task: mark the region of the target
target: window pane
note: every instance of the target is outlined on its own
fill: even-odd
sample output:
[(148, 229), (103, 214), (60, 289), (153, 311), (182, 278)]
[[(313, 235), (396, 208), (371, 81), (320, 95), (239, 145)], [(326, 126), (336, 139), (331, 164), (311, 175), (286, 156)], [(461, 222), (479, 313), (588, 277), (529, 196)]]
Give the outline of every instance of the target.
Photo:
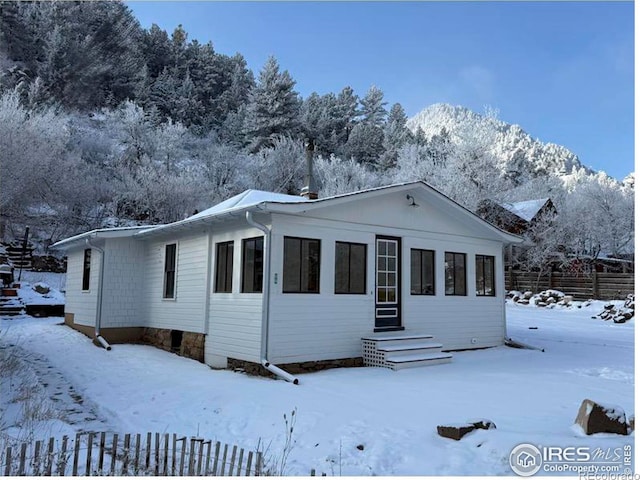
[(301, 239), (301, 268), (300, 277), (301, 279), (300, 292), (315, 293), (319, 292), (319, 270), (320, 244), (319, 240)]
[(396, 243), (394, 242), (388, 242), (387, 245), (387, 255), (392, 256), (396, 256)]
[(420, 250), (411, 249), (411, 254), (410, 264), (411, 272), (411, 294), (421, 294), (421, 255)]
[(422, 251), (421, 260), (422, 284), (422, 288), (421, 293), (424, 294), (433, 295), (435, 291), (434, 282), (434, 251), (424, 250), (426, 251)]
[(495, 295), (495, 281), (494, 274), (495, 270), (494, 261), (494, 257), (487, 256), (485, 259), (484, 271), (485, 277), (485, 294), (491, 296)]
[(386, 255), (387, 253), (387, 242), (383, 240), (378, 240), (377, 244), (378, 246), (378, 255)]
[(340, 242), (336, 242), (335, 259), (335, 293), (349, 293), (349, 244)]
[(221, 292), (230, 293), (232, 289), (233, 247), (233, 242), (226, 242), (222, 243), (218, 243), (216, 251), (216, 277), (215, 292)]
[(378, 257), (377, 262), (377, 269), (380, 271), (386, 271), (387, 267), (387, 262), (385, 257)]
[(258, 293), (262, 292), (263, 274), (263, 238), (256, 238), (255, 241), (255, 259), (253, 289), (254, 292)]
[(388, 288), (387, 291), (387, 301), (390, 302), (395, 302), (396, 300), (396, 292), (395, 288)]
[(165, 271), (163, 298), (173, 298), (175, 293), (175, 277), (176, 255), (176, 244), (170, 244), (165, 246), (165, 258), (164, 273)]
[(454, 294), (454, 257), (452, 253), (446, 252), (445, 255), (445, 294), (450, 295)]
[(387, 261), (387, 271), (394, 272), (396, 271), (396, 258), (388, 258)]
[(480, 255), (476, 255), (475, 259), (476, 275), (476, 295), (484, 295), (484, 271), (483, 273), (484, 265), (484, 256)]
[(455, 254), (455, 295), (466, 295), (466, 275), (465, 254)]
[(387, 274), (387, 285), (390, 286), (397, 286), (396, 279), (396, 274), (394, 273), (391, 273)]
[(91, 249), (84, 249), (83, 267), (82, 290), (89, 290), (90, 286), (90, 278), (91, 256)]
[(380, 303), (386, 302), (386, 289), (383, 287), (381, 287), (377, 289), (377, 302)]
[(283, 277), (283, 292), (299, 292), (301, 287), (300, 283), (301, 273), (301, 239), (284, 237), (284, 254)]
[(377, 276), (377, 285), (383, 287), (387, 285), (386, 280), (386, 273), (378, 273)]
[(350, 293), (365, 294), (366, 292), (366, 245), (356, 244), (352, 244), (350, 252), (350, 285), (349, 287)]

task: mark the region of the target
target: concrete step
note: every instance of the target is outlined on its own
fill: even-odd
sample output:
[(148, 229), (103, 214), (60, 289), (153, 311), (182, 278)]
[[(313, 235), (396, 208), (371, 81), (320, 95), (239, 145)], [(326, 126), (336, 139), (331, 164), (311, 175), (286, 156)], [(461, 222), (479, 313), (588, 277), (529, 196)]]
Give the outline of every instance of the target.
[(439, 352), (430, 354), (420, 353), (403, 353), (389, 354), (386, 360), (393, 370), (398, 370), (407, 368), (411, 368), (423, 366), (430, 366), (439, 364), (450, 363), (452, 360), (452, 354)]
[(421, 334), (409, 334), (394, 332), (390, 332), (388, 333), (378, 333), (370, 335), (371, 336), (362, 337), (362, 340), (389, 341), (398, 340), (408, 340), (433, 339), (433, 335)]

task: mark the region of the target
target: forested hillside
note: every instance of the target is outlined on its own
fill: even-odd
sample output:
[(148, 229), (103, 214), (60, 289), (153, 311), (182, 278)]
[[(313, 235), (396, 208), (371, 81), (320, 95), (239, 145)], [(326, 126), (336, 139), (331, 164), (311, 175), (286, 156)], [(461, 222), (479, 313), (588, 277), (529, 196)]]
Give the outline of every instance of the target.
[(0, 7), (0, 208), (4, 239), (19, 235), (30, 224), (43, 245), (75, 233), (96, 227), (175, 221), (248, 188), (297, 194), (303, 185), (304, 139), (311, 139), (315, 145), (315, 169), (321, 197), (401, 181), (424, 180), (473, 211), (482, 199), (511, 200), (551, 197), (559, 208), (563, 229), (554, 229), (555, 243), (569, 246), (567, 254), (623, 253), (633, 247), (633, 177), (625, 184), (583, 168), (577, 157), (564, 147), (538, 142), (519, 127), (502, 123), (493, 115), (479, 115), (461, 107), (437, 104), (409, 121), (401, 104), (389, 105), (379, 87), (356, 93), (348, 84), (339, 92), (318, 92), (304, 98), (296, 92), (296, 82), (274, 57), (267, 59), (260, 72), (251, 72), (241, 54), (230, 56), (215, 51), (214, 46), (191, 39), (180, 25), (171, 33), (154, 26), (145, 30), (122, 2), (1, 2)]

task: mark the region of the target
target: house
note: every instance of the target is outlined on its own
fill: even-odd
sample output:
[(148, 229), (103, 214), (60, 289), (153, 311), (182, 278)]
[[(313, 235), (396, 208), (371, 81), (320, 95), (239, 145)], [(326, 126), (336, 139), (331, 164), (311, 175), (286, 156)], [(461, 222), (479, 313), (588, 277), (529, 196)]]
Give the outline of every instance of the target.
[[(354, 362), (363, 357), (363, 338), (378, 344), (378, 360), (405, 364), (446, 361), (450, 356), (440, 351), (488, 347), (504, 344), (505, 328), (503, 247), (523, 239), (498, 229), (423, 182), (411, 182), (313, 200), (302, 197), (249, 190), (186, 219), (167, 225), (93, 230), (55, 243), (54, 248), (66, 251), (68, 257), (66, 323), (104, 344), (141, 339), (198, 359), (215, 368), (242, 365), (264, 366), (290, 380), (285, 371), (310, 362)], [(397, 345), (402, 339), (413, 345), (405, 349)]]
[(538, 199), (509, 203), (511, 202), (498, 203), (488, 199), (481, 202), (478, 208), (477, 212), (481, 217), (500, 228), (512, 233), (519, 235), (529, 232), (537, 223), (550, 218), (555, 218), (557, 211), (551, 199), (547, 198)]

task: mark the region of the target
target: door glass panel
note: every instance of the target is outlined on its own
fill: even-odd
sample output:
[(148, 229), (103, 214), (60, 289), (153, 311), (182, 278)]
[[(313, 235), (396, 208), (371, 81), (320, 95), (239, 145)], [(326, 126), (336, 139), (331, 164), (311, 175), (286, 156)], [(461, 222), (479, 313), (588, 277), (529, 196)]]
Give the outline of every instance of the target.
[(378, 283), (377, 281), (378, 286), (379, 286), (383, 287), (387, 285), (386, 280), (386, 274), (384, 273), (378, 273)]
[(377, 299), (378, 303), (382, 303), (386, 302), (386, 292), (385, 288), (378, 288), (377, 291)]
[(386, 255), (387, 253), (387, 242), (383, 240), (379, 240), (378, 243), (378, 255)]
[(387, 267), (386, 257), (378, 257), (378, 262), (377, 260), (378, 266), (378, 270), (381, 271), (386, 271)]
[(394, 288), (397, 284), (396, 283), (396, 274), (394, 273), (389, 273), (387, 277), (387, 285), (390, 286), (394, 286)]
[(396, 271), (396, 259), (394, 258), (388, 258), (387, 261), (387, 271)]
[(389, 256), (395, 256), (396, 254), (396, 243), (394, 242), (388, 242), (388, 246), (387, 253)]
[(387, 291), (387, 301), (390, 302), (395, 302), (396, 300), (396, 293), (395, 288), (388, 288)]

